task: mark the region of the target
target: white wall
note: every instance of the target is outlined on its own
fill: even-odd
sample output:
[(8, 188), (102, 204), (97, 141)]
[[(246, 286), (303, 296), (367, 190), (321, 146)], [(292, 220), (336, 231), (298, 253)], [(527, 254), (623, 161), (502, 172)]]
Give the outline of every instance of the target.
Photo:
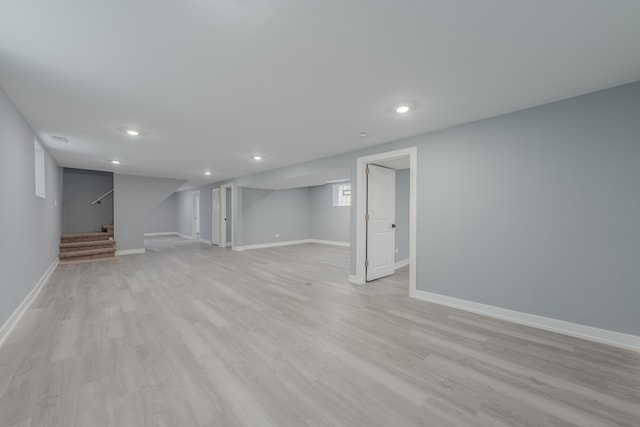
[(43, 275), (57, 259), (62, 220), (61, 215), (61, 170), (51, 156), (45, 151), (46, 200), (35, 196), (34, 149), (35, 134), (5, 93), (0, 88), (0, 158), (3, 162), (0, 172), (0, 194), (2, 201), (0, 209), (0, 234), (2, 242), (0, 248), (0, 328), (37, 284)]
[(309, 238), (310, 220), (310, 204), (308, 188), (303, 188), (280, 190), (271, 190), (244, 188), (243, 193), (244, 218), (243, 226), (244, 236), (243, 245), (248, 245), (301, 240)]
[(175, 192), (148, 213), (145, 218), (145, 233), (155, 233), (176, 232), (178, 220), (177, 217), (177, 196)]
[(144, 224), (146, 216), (149, 212), (185, 182), (181, 180), (162, 178), (157, 178), (120, 174), (114, 174), (114, 228), (117, 251), (130, 250), (144, 250)]
[(338, 242), (348, 243), (350, 236), (350, 218), (351, 208), (343, 206), (333, 206), (332, 183), (326, 185), (309, 187), (310, 199), (311, 204), (310, 211), (310, 232), (309, 237), (313, 239)]

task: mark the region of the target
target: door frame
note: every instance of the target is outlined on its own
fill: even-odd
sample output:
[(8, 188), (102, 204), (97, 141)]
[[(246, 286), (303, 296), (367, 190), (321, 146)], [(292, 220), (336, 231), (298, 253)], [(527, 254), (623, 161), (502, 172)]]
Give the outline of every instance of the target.
[[(229, 183), (220, 186), (220, 207), (221, 211), (220, 220), (220, 238), (222, 243), (221, 247), (234, 246), (234, 235), (235, 213), (235, 202), (234, 187), (233, 183)], [(231, 224), (232, 222), (231, 231), (230, 242), (228, 245), (227, 241), (226, 224), (225, 220), (226, 214), (226, 207), (229, 202), (227, 199), (227, 189), (231, 189)]]
[(355, 275), (349, 278), (353, 284), (366, 284), (365, 264), (366, 250), (366, 177), (365, 172), (366, 164), (405, 157), (409, 157), (410, 164), (409, 219), (409, 293), (413, 298), (416, 294), (416, 254), (417, 194), (417, 146), (380, 153), (356, 158), (356, 229), (355, 256)]
[[(211, 245), (221, 246), (220, 235), (220, 219), (221, 215), (220, 202), (220, 198), (221, 188), (213, 188), (211, 191), (211, 217), (212, 221), (211, 226)], [(216, 235), (217, 230), (217, 240), (215, 239)], [(217, 201), (216, 199), (216, 191), (217, 192)], [(216, 200), (218, 205), (216, 207)], [(218, 216), (216, 218), (216, 211)]]
[(200, 219), (200, 192), (200, 190), (192, 191), (192, 240), (200, 240), (200, 230), (201, 226)]

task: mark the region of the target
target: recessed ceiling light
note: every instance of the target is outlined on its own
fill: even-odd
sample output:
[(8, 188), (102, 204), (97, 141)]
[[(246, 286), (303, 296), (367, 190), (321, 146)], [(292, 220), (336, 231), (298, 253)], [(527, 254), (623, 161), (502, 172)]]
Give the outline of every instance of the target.
[(254, 155), (253, 158), (253, 159), (257, 161), (262, 160), (262, 156), (258, 155)]
[(131, 136), (139, 136), (139, 131), (133, 129), (129, 129), (125, 131), (127, 132), (126, 133)]
[(368, 134), (366, 132), (362, 132), (359, 134), (360, 138), (364, 138), (368, 137)]
[(111, 163), (117, 165), (121, 163), (119, 160), (112, 160)]
[(403, 114), (408, 112), (409, 110), (410, 112), (410, 107), (407, 105), (401, 105), (397, 107), (395, 111), (400, 114)]
[(212, 174), (211, 173), (210, 171), (205, 171), (204, 174), (208, 176)]

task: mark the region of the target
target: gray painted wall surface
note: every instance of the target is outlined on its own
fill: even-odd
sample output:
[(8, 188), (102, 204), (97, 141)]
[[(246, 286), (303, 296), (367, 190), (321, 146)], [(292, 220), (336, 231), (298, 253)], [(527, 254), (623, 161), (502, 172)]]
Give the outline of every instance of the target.
[(144, 224), (146, 215), (186, 181), (181, 180), (164, 178), (157, 178), (119, 174), (114, 174), (114, 230), (117, 250), (144, 249)]
[(396, 202), (395, 215), (396, 219), (395, 244), (397, 252), (395, 255), (395, 262), (408, 260), (409, 256), (409, 205), (410, 201), (409, 194), (410, 175), (408, 169), (396, 171), (396, 177), (395, 181), (396, 185), (395, 194)]
[(211, 219), (211, 209), (212, 205), (211, 200), (211, 190), (200, 190), (200, 235), (201, 240), (211, 241), (211, 228), (212, 224)]
[(166, 199), (150, 211), (145, 217), (144, 226), (145, 224), (145, 233), (152, 233), (173, 232), (177, 232), (177, 197), (175, 192)]
[(192, 191), (181, 191), (176, 193), (177, 211), (177, 231), (183, 235), (191, 237), (192, 235), (192, 229), (193, 199)]
[[(637, 189), (640, 181), (640, 81), (567, 100), (357, 151), (234, 179), (236, 185), (307, 175), (316, 171), (351, 168), (354, 201), (357, 196), (356, 157), (414, 146), (418, 147), (417, 254), (417, 288), (421, 290), (619, 332), (640, 335), (640, 312), (636, 306), (640, 298), (640, 225), (640, 193)], [(355, 273), (355, 203), (351, 217), (351, 273)]]
[(113, 194), (103, 198), (99, 204), (91, 205), (93, 201), (113, 188), (113, 173), (105, 172), (64, 168), (63, 179), (64, 180), (62, 213), (63, 217), (63, 233), (100, 232), (103, 224), (113, 224)]
[(333, 206), (332, 184), (326, 184), (328, 185), (309, 187), (310, 200), (311, 204), (310, 209), (310, 238), (314, 239), (349, 243), (350, 233), (350, 219), (351, 207)]
[(3, 201), (0, 211), (0, 233), (2, 237), (0, 247), (0, 328), (35, 286), (43, 275), (57, 258), (62, 219), (61, 214), (61, 172), (57, 164), (45, 150), (46, 200), (35, 196), (34, 149), (35, 134), (4, 92), (0, 88), (0, 158), (4, 160), (0, 172), (0, 193)]
[(310, 225), (310, 201), (308, 188), (280, 190), (271, 190), (244, 188), (243, 192), (244, 220), (243, 226), (244, 236), (243, 245), (247, 245), (307, 239), (309, 235)]

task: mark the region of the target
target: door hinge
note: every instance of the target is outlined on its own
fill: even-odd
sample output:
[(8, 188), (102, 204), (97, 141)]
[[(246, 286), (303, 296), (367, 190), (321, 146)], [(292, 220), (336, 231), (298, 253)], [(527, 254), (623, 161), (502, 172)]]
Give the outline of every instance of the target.
[(365, 170), (365, 174), (368, 175), (370, 174), (370, 170), (368, 166), (367, 166)]
[(365, 217), (365, 221), (369, 221), (369, 214), (366, 214)]
[(365, 267), (368, 268), (369, 264), (368, 260), (365, 260)]

